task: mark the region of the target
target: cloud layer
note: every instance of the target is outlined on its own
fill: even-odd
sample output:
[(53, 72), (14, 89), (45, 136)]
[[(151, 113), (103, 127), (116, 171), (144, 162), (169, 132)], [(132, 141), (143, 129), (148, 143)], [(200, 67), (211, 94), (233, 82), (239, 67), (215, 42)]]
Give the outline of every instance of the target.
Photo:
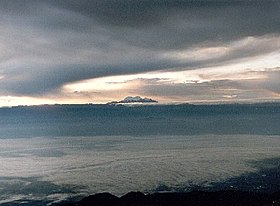
[[(13, 1), (3, 0), (0, 4), (1, 31), (0, 46), (0, 96), (8, 96), (41, 97), (55, 96), (62, 99), (70, 95), (62, 92), (63, 86), (82, 80), (115, 76), (135, 74), (143, 74), (151, 72), (173, 72), (197, 70), (220, 67), (247, 62), (248, 67), (251, 60), (253, 69), (258, 70), (279, 67), (277, 59), (280, 55), (280, 36), (279, 13), (280, 5), (279, 1), (268, 0), (242, 1), (188, 0), (182, 1), (140, 0), (136, 1), (128, 0), (114, 0), (94, 1), (84, 0), (78, 1), (67, 0), (49, 1), (17, 0)], [(278, 85), (266, 85), (264, 89), (276, 92)], [(132, 96), (146, 92), (139, 87)], [(259, 59), (259, 66), (255, 63), (255, 59)], [(205, 93), (207, 100), (207, 90), (200, 90)], [(156, 96), (163, 95), (155, 92)], [(267, 78), (276, 78), (268, 75)], [(169, 85), (171, 90), (174, 85)], [(245, 65), (243, 69), (249, 69)], [(187, 96), (187, 92), (181, 99)], [(236, 73), (241, 70), (240, 66)], [(222, 68), (220, 73), (224, 73)]]

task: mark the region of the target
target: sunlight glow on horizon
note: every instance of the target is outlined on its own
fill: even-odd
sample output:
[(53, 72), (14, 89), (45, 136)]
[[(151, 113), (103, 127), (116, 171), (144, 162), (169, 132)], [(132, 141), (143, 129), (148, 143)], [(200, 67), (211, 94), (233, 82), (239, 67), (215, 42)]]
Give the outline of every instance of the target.
[[(171, 68), (168, 70), (163, 70), (133, 74), (107, 76), (66, 83), (58, 90), (54, 94), (49, 93), (38, 97), (26, 96), (15, 96), (11, 95), (5, 96), (0, 96), (0, 106), (34, 105), (47, 104), (69, 104), (96, 103), (105, 103), (122, 99), (126, 96), (140, 96), (152, 98), (164, 103), (181, 102), (201, 102), (238, 101), (257, 100), (262, 100), (262, 93), (264, 94), (263, 99), (279, 100), (280, 96), (277, 92), (263, 90), (261, 94), (259, 89), (243, 91), (253, 96), (244, 97), (240, 96), (241, 91), (233, 87), (217, 88), (214, 89), (218, 96), (206, 98), (207, 94), (196, 97), (190, 94), (185, 96), (176, 95), (176, 90), (174, 90), (175, 94), (171, 96), (148, 92), (146, 89), (152, 87), (182, 85), (198, 87), (195, 85), (221, 81), (241, 81), (261, 82), (268, 81), (268, 76), (269, 72), (280, 72), (280, 50), (275, 51), (262, 55), (251, 57), (240, 58), (236, 60), (226, 61), (221, 65), (210, 65), (207, 67), (198, 67), (193, 69), (185, 68)], [(260, 45), (264, 43), (273, 44), (274, 40), (277, 47), (280, 39), (277, 37), (266, 38), (266, 37), (259, 38), (248, 37), (224, 46), (212, 47), (200, 47), (184, 50), (165, 53), (166, 57), (177, 61), (189, 61), (193, 60), (198, 61), (219, 58), (227, 55), (232, 52), (253, 44)], [(5, 79), (5, 75), (0, 76), (0, 80)]]
[[(280, 65), (275, 64), (280, 57), (280, 53), (275, 53), (275, 54), (258, 58), (251, 59), (241, 63), (231, 64), (224, 66), (215, 67), (211, 68), (206, 68), (191, 70), (180, 71), (170, 72), (161, 71), (157, 72), (151, 72), (138, 74), (128, 75), (121, 75), (104, 77), (85, 80), (80, 81), (64, 85), (62, 89), (64, 92), (87, 91), (104, 91), (124, 89), (126, 88), (126, 84), (131, 88), (132, 85), (134, 88), (141, 87), (141, 85), (131, 84), (132, 81), (141, 79), (146, 80), (150, 80), (157, 79), (157, 82), (170, 83), (199, 83), (222, 80), (244, 80), (265, 79), (266, 75), (262, 72), (269, 71), (280, 71)], [(267, 65), (266, 69), (262, 68)], [(277, 65), (277, 67), (270, 67)]]

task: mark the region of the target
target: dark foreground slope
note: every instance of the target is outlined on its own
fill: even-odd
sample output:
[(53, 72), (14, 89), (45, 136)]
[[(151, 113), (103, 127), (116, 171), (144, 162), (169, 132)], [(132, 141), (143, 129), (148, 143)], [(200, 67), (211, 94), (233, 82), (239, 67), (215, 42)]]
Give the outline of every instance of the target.
[(80, 201), (73, 203), (61, 203), (57, 205), (62, 206), (66, 205), (73, 206), (108, 206), (106, 205), (127, 206), (129, 205), (134, 206), (170, 206), (168, 205), (177, 206), (216, 206), (222, 205), (233, 206), (261, 206), (276, 205), (280, 205), (280, 192), (269, 194), (254, 193), (250, 192), (233, 191), (229, 191), (209, 192), (195, 191), (187, 193), (161, 193), (149, 194), (145, 195), (139, 192), (131, 192), (119, 198), (109, 193), (101, 193), (90, 196), (85, 198)]

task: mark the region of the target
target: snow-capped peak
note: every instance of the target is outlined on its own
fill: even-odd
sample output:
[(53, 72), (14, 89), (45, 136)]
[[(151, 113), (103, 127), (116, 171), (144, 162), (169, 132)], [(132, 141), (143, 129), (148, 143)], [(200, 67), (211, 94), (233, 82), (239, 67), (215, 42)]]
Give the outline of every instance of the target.
[(134, 96), (136, 97), (130, 96), (127, 97), (123, 99), (123, 100), (111, 102), (109, 103), (157, 103), (157, 101), (150, 98), (142, 98), (139, 96)]

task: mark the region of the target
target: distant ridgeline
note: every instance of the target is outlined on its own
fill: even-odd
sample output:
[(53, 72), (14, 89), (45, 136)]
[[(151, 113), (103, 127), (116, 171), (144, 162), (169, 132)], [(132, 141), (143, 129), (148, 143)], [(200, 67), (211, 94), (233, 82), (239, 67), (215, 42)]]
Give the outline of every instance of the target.
[[(276, 135), (280, 134), (280, 103), (266, 103), (264, 104), (236, 104), (214, 105), (191, 105), (187, 104), (177, 105), (163, 105), (157, 104), (147, 105), (145, 104), (128, 108), (125, 104), (89, 105), (51, 105), (24, 107), (0, 108), (0, 138), (17, 137), (52, 136), (87, 136), (110, 135), (185, 135), (212, 134), (247, 134)], [(132, 100), (129, 97), (125, 102)]]
[(159, 102), (150, 98), (142, 98), (139, 96), (131, 97), (133, 96), (129, 96), (127, 97), (122, 100), (118, 101), (114, 101), (107, 103), (110, 104), (121, 104), (136, 103), (157, 103)]

